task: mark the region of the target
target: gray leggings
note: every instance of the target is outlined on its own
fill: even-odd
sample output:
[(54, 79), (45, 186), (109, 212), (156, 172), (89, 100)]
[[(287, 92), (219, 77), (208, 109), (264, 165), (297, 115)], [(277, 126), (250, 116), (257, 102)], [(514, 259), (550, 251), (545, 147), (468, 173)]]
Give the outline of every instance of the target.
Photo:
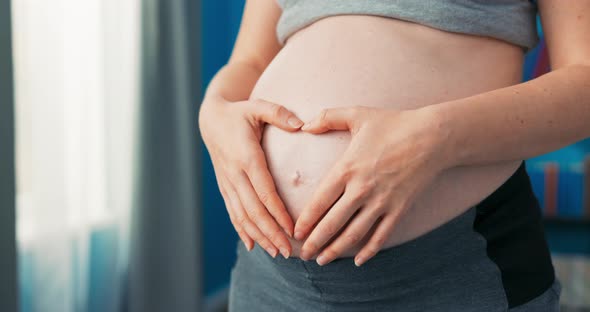
[(306, 261), (296, 258), (285, 259), (280, 257), (273, 259), (264, 250), (257, 246), (249, 253), (241, 243), (237, 247), (238, 258), (231, 274), (229, 312), (332, 311), (466, 311), (521, 311), (550, 312), (559, 311), (560, 282), (556, 280), (543, 294), (524, 304), (509, 309), (499, 269), (486, 255), (486, 240), (472, 228), (476, 209), (472, 208), (461, 215), (426, 234), (408, 242), (383, 250), (361, 267), (356, 267), (351, 258), (340, 258), (321, 268), (313, 261)]

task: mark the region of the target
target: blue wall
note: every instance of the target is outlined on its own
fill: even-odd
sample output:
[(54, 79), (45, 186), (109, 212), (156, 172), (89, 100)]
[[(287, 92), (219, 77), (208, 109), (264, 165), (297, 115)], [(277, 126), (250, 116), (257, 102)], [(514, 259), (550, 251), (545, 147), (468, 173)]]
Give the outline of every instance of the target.
[[(204, 255), (204, 290), (206, 295), (210, 295), (227, 285), (231, 268), (235, 260), (235, 247), (238, 238), (230, 222), (221, 196), (218, 190), (214, 173), (209, 156), (203, 145), (203, 165), (202, 176), (203, 193), (201, 207), (203, 207)], [(202, 4), (202, 48), (202, 78), (204, 91), (213, 76), (226, 62), (229, 57), (239, 27), (244, 1), (230, 0), (204, 0)]]

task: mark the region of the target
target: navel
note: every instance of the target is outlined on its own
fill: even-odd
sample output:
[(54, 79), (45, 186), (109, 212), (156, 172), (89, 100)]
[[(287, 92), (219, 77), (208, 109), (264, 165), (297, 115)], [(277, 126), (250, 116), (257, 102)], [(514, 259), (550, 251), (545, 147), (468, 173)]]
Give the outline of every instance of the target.
[(301, 185), (303, 182), (303, 180), (301, 174), (297, 169), (292, 175), (291, 177), (291, 181), (292, 185), (297, 186)]

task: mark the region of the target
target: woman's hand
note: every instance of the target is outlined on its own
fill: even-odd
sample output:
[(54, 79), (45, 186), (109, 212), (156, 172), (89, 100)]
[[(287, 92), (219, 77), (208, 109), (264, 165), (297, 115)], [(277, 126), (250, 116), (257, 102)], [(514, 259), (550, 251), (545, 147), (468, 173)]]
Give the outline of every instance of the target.
[(302, 240), (307, 236), (300, 255), (302, 259), (308, 259), (323, 249), (316, 260), (321, 266), (330, 262), (368, 237), (367, 242), (355, 257), (355, 263), (358, 267), (375, 255), (381, 248), (401, 216), (410, 208), (416, 196), (428, 186), (445, 167), (445, 155), (441, 153), (445, 135), (438, 125), (436, 116), (427, 109), (403, 110), (361, 107), (325, 109), (319, 116), (302, 127), (302, 131), (318, 134), (333, 130), (348, 130), (351, 134), (351, 142), (345, 153), (322, 180), (311, 200), (302, 212), (295, 225), (295, 239)]
[(285, 232), (292, 236), (293, 230), (293, 222), (277, 192), (271, 175), (268, 169), (264, 153), (260, 144), (262, 133), (265, 123), (271, 124), (286, 131), (298, 131), (303, 122), (282, 106), (261, 100), (230, 102), (217, 98), (215, 102), (203, 104), (199, 117), (199, 123), (203, 139), (211, 156), (219, 188), (224, 200), (232, 223), (247, 249), (251, 250), (255, 241), (275, 258), (279, 250), (284, 257), (290, 256), (291, 246)]

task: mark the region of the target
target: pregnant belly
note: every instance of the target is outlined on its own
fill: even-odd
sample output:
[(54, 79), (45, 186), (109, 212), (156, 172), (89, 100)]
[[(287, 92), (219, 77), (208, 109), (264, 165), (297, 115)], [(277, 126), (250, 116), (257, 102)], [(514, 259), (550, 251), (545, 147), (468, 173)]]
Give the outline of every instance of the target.
[[(522, 51), (517, 47), (493, 39), (450, 33), (411, 23), (386, 18), (367, 16), (338, 16), (323, 19), (294, 34), (261, 76), (250, 96), (278, 103), (293, 111), (304, 120), (312, 119), (323, 108), (361, 105), (397, 109), (411, 109), (464, 97), (518, 83), (521, 77)], [(263, 134), (263, 148), (279, 193), (293, 219), (296, 220), (316, 189), (322, 178), (348, 146), (350, 139), (348, 132), (337, 131), (319, 135), (286, 132), (268, 125)], [(383, 248), (387, 248), (415, 238), (452, 219), (490, 194), (514, 172), (520, 162), (512, 161), (490, 165), (454, 167), (445, 171), (419, 196), (412, 208), (391, 234)], [(292, 241), (295, 257), (299, 254), (300, 242)], [(352, 256), (360, 246), (353, 246), (344, 256)]]

